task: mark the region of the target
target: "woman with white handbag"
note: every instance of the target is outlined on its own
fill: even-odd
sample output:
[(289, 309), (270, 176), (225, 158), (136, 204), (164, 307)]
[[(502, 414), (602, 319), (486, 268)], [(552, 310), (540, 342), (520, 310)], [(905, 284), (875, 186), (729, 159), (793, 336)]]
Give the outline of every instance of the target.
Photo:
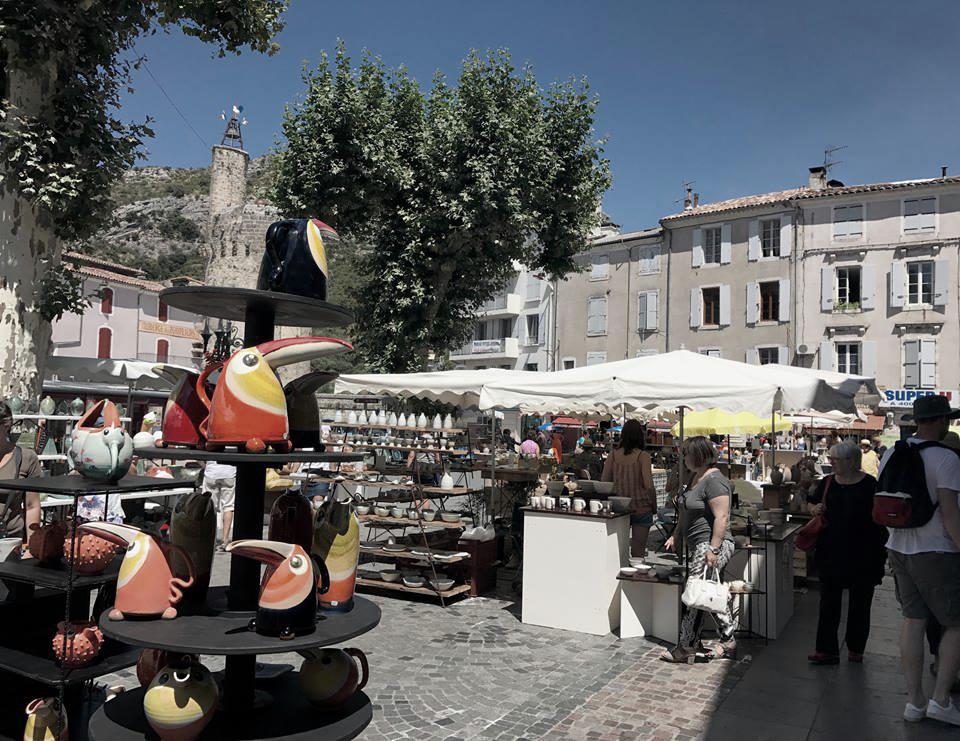
[[(680, 642), (676, 647), (661, 654), (661, 660), (678, 663), (693, 663), (699, 647), (703, 620), (707, 613), (712, 614), (720, 639), (713, 653), (720, 658), (736, 658), (735, 626), (728, 586), (722, 583), (721, 572), (734, 554), (734, 540), (729, 527), (732, 487), (728, 479), (716, 468), (717, 450), (707, 437), (698, 436), (687, 439), (683, 448), (685, 466), (690, 475), (688, 486), (678, 497), (678, 523), (676, 531), (682, 533), (686, 539), (689, 556), (688, 578), (682, 597), (687, 608), (681, 621)], [(675, 535), (664, 542), (667, 550), (676, 549)]]

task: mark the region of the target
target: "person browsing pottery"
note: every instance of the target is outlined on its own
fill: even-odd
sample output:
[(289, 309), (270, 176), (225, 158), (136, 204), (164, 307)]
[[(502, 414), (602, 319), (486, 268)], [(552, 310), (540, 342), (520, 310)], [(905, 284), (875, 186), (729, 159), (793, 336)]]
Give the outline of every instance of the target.
[(645, 450), (645, 438), (641, 424), (638, 420), (632, 419), (624, 423), (619, 443), (605, 461), (601, 477), (604, 482), (614, 482), (618, 496), (630, 498), (631, 516), (631, 551), (633, 556), (645, 558), (648, 535), (653, 522), (653, 514), (656, 504), (656, 491), (653, 483), (651, 458)]
[[(12, 409), (4, 402), (0, 402), (0, 481), (36, 477), (42, 475), (42, 468), (38, 457), (34, 450), (18, 447), (10, 434), (14, 423)], [(35, 492), (26, 493), (10, 490), (4, 490), (0, 486), (0, 531), (8, 537), (21, 537), (25, 542), (30, 531), (30, 526), (35, 523), (39, 524), (41, 512), (39, 495)], [(23, 555), (27, 558), (31, 555), (24, 545)]]
[(528, 432), (524, 441), (520, 446), (520, 452), (522, 456), (532, 457), (539, 456), (540, 452), (540, 447), (534, 438), (533, 432)]
[[(688, 574), (693, 578), (702, 578), (706, 567), (716, 569), (722, 580), (724, 568), (734, 554), (734, 542), (729, 523), (732, 492), (730, 481), (718, 470), (716, 449), (707, 437), (697, 436), (688, 439), (683, 446), (684, 464), (689, 474), (688, 485), (677, 497), (679, 523), (677, 527), (685, 534), (689, 556)], [(705, 614), (703, 610), (687, 608), (681, 621), (680, 643), (672, 649), (661, 654), (661, 660), (678, 663), (692, 662), (700, 645), (700, 635)], [(714, 652), (718, 658), (735, 658), (736, 652), (735, 632), (736, 621), (732, 614), (732, 596), (724, 611), (713, 615), (720, 641)], [(664, 544), (665, 550), (676, 550), (676, 536), (671, 536)]]
[(859, 442), (860, 448), (861, 470), (876, 480), (879, 473), (879, 466), (880, 460), (869, 439), (864, 438)]
[(887, 530), (872, 521), (872, 507), (877, 481), (862, 470), (861, 448), (851, 442), (843, 442), (830, 448), (828, 459), (834, 472), (818, 482), (807, 500), (810, 513), (825, 516), (826, 523), (817, 540), (815, 558), (820, 580), (820, 603), (815, 652), (807, 657), (811, 664), (835, 664), (839, 662), (838, 630), (841, 616), (844, 589), (849, 590), (849, 598), (845, 639), (849, 662), (862, 662), (871, 622), (871, 608), (875, 587), (882, 582), (885, 570)]

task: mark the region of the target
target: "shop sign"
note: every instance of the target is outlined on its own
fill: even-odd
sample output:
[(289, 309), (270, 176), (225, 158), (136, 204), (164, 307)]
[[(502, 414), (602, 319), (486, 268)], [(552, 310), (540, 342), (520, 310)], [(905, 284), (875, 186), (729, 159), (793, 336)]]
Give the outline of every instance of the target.
[(924, 396), (939, 395), (944, 396), (951, 402), (951, 406), (955, 406), (954, 400), (960, 398), (957, 390), (935, 389), (889, 388), (881, 391), (881, 397), (880, 408), (893, 409), (905, 409), (912, 408), (915, 399)]
[(139, 331), (145, 333), (167, 335), (173, 337), (180, 337), (193, 340), (201, 340), (199, 333), (191, 327), (187, 326), (155, 321), (141, 320), (139, 323)]
[(502, 347), (501, 340), (497, 339), (491, 340), (474, 340), (472, 343), (472, 352), (476, 354), (491, 353), (496, 353), (501, 351)]

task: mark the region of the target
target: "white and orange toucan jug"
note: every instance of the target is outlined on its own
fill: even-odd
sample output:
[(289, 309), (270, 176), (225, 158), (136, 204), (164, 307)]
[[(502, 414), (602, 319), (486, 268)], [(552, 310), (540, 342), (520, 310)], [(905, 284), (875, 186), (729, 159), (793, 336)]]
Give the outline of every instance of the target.
[(210, 413), (201, 426), (208, 450), (221, 450), (228, 446), (234, 446), (251, 453), (263, 453), (269, 446), (280, 452), (288, 452), (292, 449), (285, 393), (275, 369), (284, 365), (305, 361), (352, 350), (352, 345), (342, 340), (323, 337), (301, 337), (267, 341), (254, 347), (244, 348), (233, 354), (223, 366), (211, 401), (204, 386), (207, 379), (219, 366), (208, 366), (197, 380), (196, 391)]
[[(156, 617), (171, 619), (177, 616), (176, 606), (183, 597), (182, 589), (190, 587), (194, 582), (194, 568), (187, 553), (177, 546), (161, 542), (151, 535), (133, 526), (102, 522), (89, 522), (79, 526), (80, 532), (85, 530), (126, 549), (118, 576), (115, 604), (107, 616), (112, 620), (121, 620), (127, 617), (141, 618)], [(177, 551), (186, 563), (189, 575), (187, 580), (174, 577), (169, 562), (169, 551)]]
[(287, 639), (312, 632), (315, 628), (317, 617), (317, 579), (316, 572), (320, 572), (320, 581), (329, 588), (329, 575), (323, 562), (312, 558), (300, 545), (268, 540), (245, 539), (231, 542), (226, 548), (227, 552), (261, 561), (267, 565), (260, 592), (256, 616), (249, 626), (259, 634)]
[(327, 252), (340, 241), (337, 233), (328, 225), (316, 219), (287, 219), (274, 222), (267, 230), (265, 248), (257, 284), (257, 289), (298, 295), (326, 301), (329, 275)]

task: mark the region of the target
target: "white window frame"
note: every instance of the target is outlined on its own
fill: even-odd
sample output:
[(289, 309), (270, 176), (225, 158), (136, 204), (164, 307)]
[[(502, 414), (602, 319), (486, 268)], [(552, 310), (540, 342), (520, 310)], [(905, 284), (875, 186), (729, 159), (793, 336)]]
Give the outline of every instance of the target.
[[(609, 303), (606, 295), (600, 296), (592, 296), (587, 299), (587, 325), (586, 334), (588, 337), (599, 336), (607, 336), (607, 324)], [(604, 310), (603, 315), (603, 330), (591, 330), (590, 326), (591, 312), (591, 304), (596, 301), (602, 301)]]
[[(643, 246), (639, 248), (638, 257), (638, 275), (650, 275), (659, 274), (661, 271), (660, 265), (661, 249), (659, 245)], [(650, 264), (654, 266), (653, 269), (649, 269)]]
[[(906, 262), (904, 266), (906, 281), (906, 285), (904, 299), (904, 307), (909, 308), (913, 308), (930, 307), (934, 305), (934, 297), (936, 293), (936, 262), (933, 260), (915, 260)], [(914, 266), (925, 266), (929, 266), (929, 287), (930, 301), (911, 301), (911, 290), (912, 274), (911, 268)], [(918, 288), (918, 296), (922, 297), (922, 281)], [(922, 274), (922, 267), (918, 272)]]
[[(781, 238), (782, 220), (780, 216), (758, 219), (758, 226), (760, 250), (759, 260), (768, 260), (779, 259), (781, 256)], [(775, 254), (768, 255), (764, 254), (764, 232), (765, 224), (775, 224), (774, 232), (776, 241), (776, 249)]]
[[(720, 265), (722, 260), (723, 228), (721, 224), (714, 226), (707, 226), (702, 228), (701, 233), (703, 256), (703, 266), (714, 265)], [(708, 233), (716, 233), (717, 237), (715, 248), (715, 252), (716, 260), (708, 260)]]
[[(851, 203), (833, 206), (831, 210), (831, 231), (832, 239), (836, 241), (860, 241), (865, 238), (866, 222), (866, 203)], [(860, 207), (860, 230), (859, 234), (851, 234), (848, 230), (844, 229), (842, 233), (838, 233), (838, 225), (843, 224), (854, 223), (853, 219), (847, 219), (837, 220), (838, 211), (846, 214), (847, 210)]]
[[(722, 285), (716, 285), (700, 286), (700, 320), (699, 329), (716, 329), (724, 326), (721, 322), (722, 317), (721, 306), (723, 298), (723, 294)], [(717, 315), (717, 324), (707, 324), (705, 320), (705, 308), (704, 291), (715, 289), (718, 291)]]
[[(939, 213), (939, 204), (937, 196), (921, 196), (910, 198), (903, 198), (901, 201), (901, 232), (904, 236), (908, 236), (920, 234), (928, 235), (937, 233), (939, 225), (938, 219)], [(915, 216), (919, 217), (924, 214), (919, 213), (907, 216), (907, 204), (914, 201), (921, 205), (924, 201), (933, 201), (932, 219), (932, 223), (929, 227), (921, 228), (919, 224), (911, 227), (908, 223), (908, 219)], [(918, 217), (917, 221), (921, 221)]]
[[(864, 289), (863, 282), (864, 274), (863, 265), (837, 265), (834, 269), (834, 305), (833, 312), (842, 312), (862, 311)], [(840, 308), (841, 303), (850, 303), (849, 301), (841, 302), (840, 290), (841, 284), (840, 271), (850, 271), (855, 269), (859, 274), (860, 300), (856, 309), (846, 309)], [(848, 299), (849, 297), (849, 285), (848, 287)]]
[[(563, 370), (577, 368), (577, 361), (576, 357), (570, 356), (566, 356), (561, 358), (561, 369)], [(568, 369), (567, 362), (571, 364)]]
[[(783, 300), (780, 290), (781, 286), (780, 280), (776, 278), (757, 281), (757, 293), (758, 305), (757, 320), (756, 324), (761, 325), (771, 325), (779, 323), (780, 309), (780, 305)], [(762, 286), (765, 284), (777, 284), (777, 302), (774, 319), (763, 319), (763, 301)]]
[(722, 358), (722, 349), (718, 346), (711, 346), (707, 347), (698, 347), (698, 353), (706, 356), (713, 357)]
[(586, 358), (585, 365), (587, 366), (603, 364), (607, 362), (607, 351), (592, 351), (586, 353)]
[[(853, 342), (839, 341), (834, 341), (834, 368), (838, 372), (854, 375), (860, 375), (862, 370), (863, 362), (863, 347), (861, 342), (857, 341)], [(849, 363), (850, 359), (849, 348), (843, 353), (841, 353), (840, 347), (850, 348), (855, 346), (857, 350), (856, 354), (857, 362), (856, 368), (852, 368)], [(846, 368), (841, 362), (841, 357), (846, 360)]]
[(589, 280), (594, 282), (608, 280), (610, 272), (609, 255), (597, 255), (591, 257), (591, 270)]
[(780, 346), (776, 345), (760, 345), (755, 348), (757, 353), (757, 365), (765, 365), (762, 361), (762, 353), (769, 351), (774, 351), (774, 357), (773, 364), (778, 364), (780, 359)]
[[(524, 315), (525, 345), (537, 345), (542, 344), (540, 341), (541, 331), (541, 327), (539, 326), (541, 317), (539, 313), (532, 312)], [(532, 318), (536, 319), (537, 324), (536, 328), (537, 330), (532, 336), (530, 332), (530, 319)]]

